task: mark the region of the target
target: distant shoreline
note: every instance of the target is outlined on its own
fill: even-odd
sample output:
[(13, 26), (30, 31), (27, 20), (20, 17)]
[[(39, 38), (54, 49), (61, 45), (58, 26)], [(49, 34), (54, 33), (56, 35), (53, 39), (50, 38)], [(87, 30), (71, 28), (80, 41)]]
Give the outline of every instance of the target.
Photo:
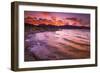
[(33, 27), (36, 28), (34, 27), (39, 28), (45, 28), (43, 29), (47, 28), (60, 29), (90, 29), (90, 27), (82, 26), (73, 26), (69, 25), (59, 26), (50, 25), (46, 25), (42, 24), (38, 25), (29, 24), (25, 23), (25, 26), (29, 27)]

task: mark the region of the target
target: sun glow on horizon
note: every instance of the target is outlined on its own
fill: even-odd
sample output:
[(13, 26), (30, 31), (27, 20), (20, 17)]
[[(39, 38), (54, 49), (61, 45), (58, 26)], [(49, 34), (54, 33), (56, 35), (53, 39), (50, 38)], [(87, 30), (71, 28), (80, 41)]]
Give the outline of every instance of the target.
[(34, 25), (38, 24), (39, 25), (43, 24), (46, 25), (62, 26), (66, 25), (79, 26), (88, 26), (89, 28), (90, 20), (90, 15), (88, 14), (82, 14), (68, 13), (61, 13), (57, 12), (59, 13), (55, 12), (41, 12), (29, 11), (25, 11), (24, 15), (25, 17), (24, 16), (25, 20), (25, 24), (26, 23)]

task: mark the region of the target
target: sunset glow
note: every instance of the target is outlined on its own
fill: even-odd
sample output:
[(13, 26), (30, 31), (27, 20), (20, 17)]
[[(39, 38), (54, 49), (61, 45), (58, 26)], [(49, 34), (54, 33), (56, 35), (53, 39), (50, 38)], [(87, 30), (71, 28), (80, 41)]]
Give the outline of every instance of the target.
[(30, 11), (26, 11), (24, 12), (25, 18), (25, 23), (31, 24), (34, 25), (41, 25), (42, 24), (47, 25), (62, 26), (66, 25), (79, 26), (85, 26), (89, 27), (90, 25), (90, 14), (86, 14), (72, 13), (68, 13), (54, 12), (42, 12)]

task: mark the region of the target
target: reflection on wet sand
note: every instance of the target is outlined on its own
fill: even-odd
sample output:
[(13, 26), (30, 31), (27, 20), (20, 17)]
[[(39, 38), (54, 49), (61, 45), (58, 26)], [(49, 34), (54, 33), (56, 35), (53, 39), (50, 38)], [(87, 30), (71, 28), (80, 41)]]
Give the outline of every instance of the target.
[(79, 59), (90, 58), (90, 33), (89, 29), (59, 29), (61, 30), (53, 31), (46, 31), (33, 33), (35, 32), (33, 31), (30, 32), (30, 31), (25, 32), (25, 61), (34, 61), (49, 60), (56, 60), (71, 59)]

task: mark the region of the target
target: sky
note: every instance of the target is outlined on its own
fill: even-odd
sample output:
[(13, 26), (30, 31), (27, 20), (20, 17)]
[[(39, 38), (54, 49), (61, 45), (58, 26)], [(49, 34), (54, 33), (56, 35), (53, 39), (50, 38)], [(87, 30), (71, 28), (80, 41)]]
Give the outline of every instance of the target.
[(31, 17), (42, 18), (52, 20), (52, 17), (56, 17), (57, 20), (64, 20), (66, 18), (74, 18), (81, 19), (85, 26), (86, 25), (90, 25), (90, 14), (76, 13), (69, 13), (65, 12), (67, 13), (59, 12), (48, 12), (34, 11), (24, 11), (24, 18), (27, 18), (28, 16)]

